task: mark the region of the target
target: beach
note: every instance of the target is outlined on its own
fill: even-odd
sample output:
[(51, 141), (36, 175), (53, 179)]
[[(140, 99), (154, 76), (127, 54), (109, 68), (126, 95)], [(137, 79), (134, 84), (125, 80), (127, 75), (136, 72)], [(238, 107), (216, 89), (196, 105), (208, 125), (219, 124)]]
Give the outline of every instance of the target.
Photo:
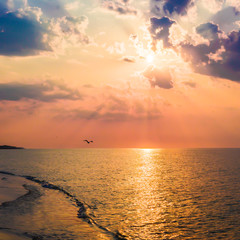
[(23, 185), (27, 184), (28, 181), (25, 179), (20, 177), (3, 174), (0, 173), (0, 205), (4, 203), (5, 202), (9, 202), (14, 200), (21, 196), (22, 196), (28, 193), (28, 191)]
[(95, 226), (88, 217), (85, 217), (84, 209), (81, 203), (75, 200), (70, 194), (66, 194), (59, 189), (57, 187), (47, 183), (36, 180), (28, 180), (29, 177), (24, 177), (12, 175), (8, 173), (0, 173), (0, 240), (26, 240), (69, 239), (98, 239), (111, 239), (111, 235), (102, 231)]
[[(29, 182), (25, 179), (20, 177), (3, 174), (0, 174), (0, 208), (3, 205), (7, 204), (29, 193), (29, 190), (28, 190), (23, 186)], [(22, 235), (22, 236), (12, 232), (7, 231), (7, 229), (1, 229), (0, 232), (0, 240), (27, 240), (32, 238), (30, 238)]]
[(8, 232), (5, 230), (6, 231), (2, 230), (1, 229), (0, 236), (0, 240), (28, 240), (33, 238), (23, 237), (25, 236), (19, 236), (19, 235)]

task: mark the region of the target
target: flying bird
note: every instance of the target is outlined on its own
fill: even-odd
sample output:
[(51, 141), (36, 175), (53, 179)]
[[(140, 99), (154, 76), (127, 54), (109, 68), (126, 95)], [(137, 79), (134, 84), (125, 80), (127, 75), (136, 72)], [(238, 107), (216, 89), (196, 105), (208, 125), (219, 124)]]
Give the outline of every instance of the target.
[(88, 143), (88, 144), (93, 143), (92, 139), (91, 141), (86, 140), (82, 140), (84, 141)]

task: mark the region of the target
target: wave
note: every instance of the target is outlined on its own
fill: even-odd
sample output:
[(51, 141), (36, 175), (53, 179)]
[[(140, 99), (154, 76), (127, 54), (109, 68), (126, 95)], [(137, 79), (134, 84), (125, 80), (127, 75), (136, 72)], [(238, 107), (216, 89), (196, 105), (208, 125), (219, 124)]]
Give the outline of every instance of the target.
[[(90, 216), (87, 213), (87, 207), (92, 208), (88, 205), (80, 201), (72, 194), (68, 192), (64, 189), (61, 187), (55, 185), (44, 180), (41, 180), (35, 177), (26, 175), (17, 175), (10, 172), (2, 171), (0, 171), (1, 174), (5, 174), (8, 175), (21, 177), (39, 184), (40, 185), (44, 188), (46, 188), (59, 191), (66, 195), (69, 199), (75, 203), (78, 208), (78, 212), (77, 216), (85, 221), (89, 224), (96, 227), (112, 237), (117, 240), (123, 240), (128, 239), (123, 235), (119, 232), (118, 231), (114, 232), (105, 227), (101, 225), (95, 220)], [(13, 201), (12, 202), (13, 202), (20, 199), (22, 200), (26, 197), (31, 195), (34, 198), (38, 197), (40, 193), (38, 192), (30, 186), (26, 185), (23, 186), (29, 191), (26, 194)], [(11, 202), (7, 202), (1, 205), (3, 206), (7, 204), (11, 204)]]

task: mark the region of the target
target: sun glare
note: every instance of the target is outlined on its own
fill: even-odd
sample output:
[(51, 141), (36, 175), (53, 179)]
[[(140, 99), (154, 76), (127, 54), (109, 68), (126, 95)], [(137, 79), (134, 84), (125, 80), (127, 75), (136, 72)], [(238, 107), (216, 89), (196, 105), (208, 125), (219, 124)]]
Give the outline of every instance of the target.
[(152, 63), (154, 60), (154, 56), (151, 54), (146, 57), (146, 61), (149, 63)]
[(143, 153), (148, 153), (152, 152), (152, 149), (141, 149), (145, 152)]

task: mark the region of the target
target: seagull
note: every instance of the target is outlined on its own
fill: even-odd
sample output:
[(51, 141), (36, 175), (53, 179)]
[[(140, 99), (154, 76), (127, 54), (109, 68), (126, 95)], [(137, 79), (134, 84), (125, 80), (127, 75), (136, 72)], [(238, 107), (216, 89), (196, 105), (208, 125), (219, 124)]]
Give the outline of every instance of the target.
[(88, 144), (93, 143), (92, 139), (91, 141), (86, 140), (82, 140), (84, 141), (88, 143)]

